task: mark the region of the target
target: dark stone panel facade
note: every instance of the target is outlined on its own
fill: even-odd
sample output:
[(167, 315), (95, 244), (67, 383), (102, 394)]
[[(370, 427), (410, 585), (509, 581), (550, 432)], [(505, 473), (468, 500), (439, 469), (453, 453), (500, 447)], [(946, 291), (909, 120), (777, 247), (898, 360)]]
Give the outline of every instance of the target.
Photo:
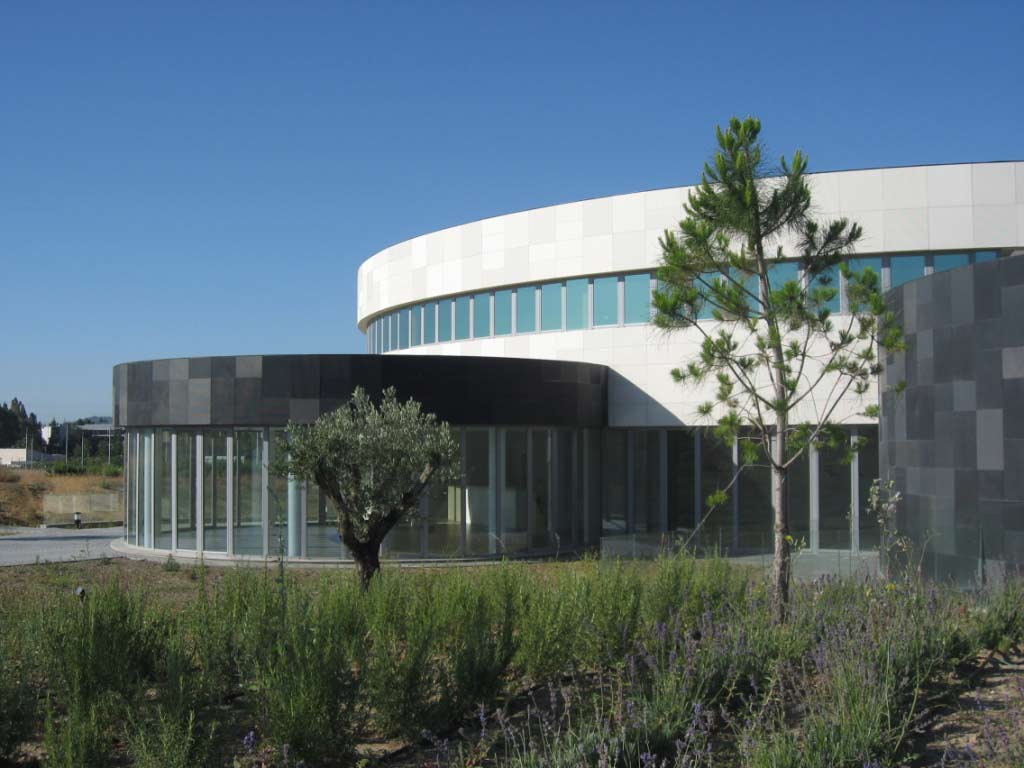
[[(970, 584), (984, 575), (993, 577), (1024, 564), (1024, 256), (1015, 256), (931, 275), (891, 290), (885, 298), (905, 328), (906, 350), (889, 356), (881, 380), (880, 476), (894, 480), (904, 499), (898, 522), (918, 546), (922, 568), (932, 577)], [(901, 381), (907, 386), (901, 394), (892, 387)]]
[(412, 355), (270, 355), (190, 358), (124, 363), (113, 368), (114, 424), (123, 427), (173, 426), (279, 426), (290, 422), (307, 423), (343, 404), (358, 385), (377, 398), (386, 387), (394, 386), (400, 397), (417, 399), (427, 410), (454, 425), (536, 425), (578, 427), (604, 427), (607, 420), (608, 368), (597, 364), (525, 359)]

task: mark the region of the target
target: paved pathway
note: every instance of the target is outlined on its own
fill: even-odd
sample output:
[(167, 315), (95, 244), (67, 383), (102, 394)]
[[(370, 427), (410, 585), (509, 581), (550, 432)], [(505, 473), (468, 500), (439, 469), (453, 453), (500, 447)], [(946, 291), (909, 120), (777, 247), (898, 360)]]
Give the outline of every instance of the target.
[(95, 559), (105, 556), (119, 556), (111, 550), (110, 541), (124, 536), (124, 527), (80, 529), (11, 527), (0, 526), (0, 566), (30, 564), (37, 562)]

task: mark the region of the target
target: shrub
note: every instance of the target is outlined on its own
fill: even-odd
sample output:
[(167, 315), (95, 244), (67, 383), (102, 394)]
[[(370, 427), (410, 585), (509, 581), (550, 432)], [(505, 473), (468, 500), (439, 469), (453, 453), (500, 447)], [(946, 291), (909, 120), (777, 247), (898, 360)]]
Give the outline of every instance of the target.
[(70, 595), (51, 601), (42, 607), (40, 618), (44, 663), (40, 668), (52, 675), (66, 697), (91, 696), (109, 691), (128, 697), (134, 693), (139, 683), (153, 679), (158, 662), (163, 656), (163, 638), (167, 636), (163, 617), (145, 608), (147, 601), (144, 594), (113, 584), (83, 593), (81, 597)]
[(44, 732), (43, 748), (46, 754), (42, 764), (47, 768), (101, 768), (108, 765), (111, 742), (107, 734), (105, 719), (101, 714), (103, 707), (96, 701), (86, 701), (81, 695), (73, 695), (69, 701), (66, 714), (63, 718), (58, 717), (51, 703), (47, 710)]
[(35, 719), (37, 706), (37, 697), (30, 685), (27, 672), (22, 662), (0, 644), (0, 761), (11, 756), (21, 743), (31, 735)]
[(199, 733), (194, 713), (190, 712), (183, 718), (170, 715), (159, 709), (156, 721), (137, 723), (132, 719), (125, 735), (128, 753), (135, 768), (195, 768), (213, 763), (210, 759), (214, 753), (213, 744), (216, 726), (212, 725), (206, 734)]
[(265, 734), (279, 746), (289, 745), (300, 757), (314, 759), (330, 753), (339, 758), (351, 753), (353, 742), (352, 712), (355, 699), (355, 681), (345, 639), (329, 621), (330, 617), (310, 608), (305, 600), (294, 599), (290, 602), (286, 620), (277, 643), (270, 653), (257, 667), (255, 686), (258, 690)]
[(83, 466), (67, 463), (52, 463), (47, 465), (44, 472), (48, 475), (55, 476), (83, 475), (87, 472)]

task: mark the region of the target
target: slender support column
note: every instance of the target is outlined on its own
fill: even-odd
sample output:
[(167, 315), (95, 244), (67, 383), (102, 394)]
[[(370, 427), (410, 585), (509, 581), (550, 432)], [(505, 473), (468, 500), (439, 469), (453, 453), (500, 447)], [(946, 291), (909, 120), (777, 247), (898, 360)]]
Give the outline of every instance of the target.
[(468, 553), (467, 533), (469, 512), (468, 497), (468, 491), (466, 483), (466, 450), (465, 429), (459, 429), (460, 453), (460, 477), (458, 491), (460, 495), (461, 501), (460, 554), (464, 556)]
[[(732, 487), (731, 499), (732, 505), (732, 547), (735, 551), (739, 549), (739, 543), (740, 497), (740, 482), (738, 477)], [(739, 445), (738, 440), (734, 440), (732, 447), (732, 467), (733, 475), (735, 478), (740, 469)]]
[[(850, 533), (851, 551), (855, 553), (860, 551), (859, 528), (860, 500), (859, 479), (859, 451), (855, 451), (850, 466), (851, 499), (850, 518)], [(850, 438), (851, 444), (855, 444), (858, 437), (857, 430), (853, 428)]]
[(820, 546), (820, 539), (819, 535), (820, 521), (819, 488), (820, 484), (819, 473), (819, 454), (815, 446), (810, 446), (808, 450), (809, 488), (810, 497), (809, 502), (809, 550), (816, 553)]
[(147, 548), (153, 548), (154, 544), (153, 529), (154, 485), (153, 481), (154, 461), (154, 432), (150, 430), (145, 432), (143, 441), (144, 447), (142, 455), (143, 466), (139, 469), (144, 478), (143, 488), (143, 507), (142, 511), (143, 531), (143, 545)]
[(307, 483), (303, 482), (301, 486), (300, 528), (301, 532), (300, 540), (300, 557), (307, 557), (308, 549), (307, 534), (308, 536), (308, 527), (307, 523), (308, 515), (308, 507), (309, 499)]
[(235, 506), (235, 480), (234, 439), (233, 434), (229, 432), (226, 437), (226, 474), (225, 483), (226, 487), (225, 502), (226, 509), (225, 514), (226, 527), (225, 534), (225, 550), (228, 555), (234, 555)]
[(204, 536), (204, 520), (207, 512), (204, 508), (204, 479), (203, 475), (204, 463), (204, 433), (198, 432), (195, 439), (196, 449), (194, 456), (196, 469), (195, 476), (196, 498), (196, 512), (195, 516), (196, 532), (196, 553), (202, 553), (205, 547)]
[(171, 551), (177, 550), (178, 546), (177, 537), (177, 434), (172, 432), (170, 436), (170, 458), (171, 462), (170, 473), (171, 513)]
[(288, 557), (301, 557), (301, 533), (302, 515), (301, 482), (293, 476), (289, 475), (288, 480), (288, 497), (287, 506), (288, 528), (288, 542), (287, 551)]
[(261, 476), (262, 489), (261, 500), (261, 532), (262, 536), (261, 543), (263, 557), (268, 557), (270, 546), (270, 529), (269, 496), (270, 492), (269, 471), (270, 433), (269, 429), (264, 429), (262, 433)]

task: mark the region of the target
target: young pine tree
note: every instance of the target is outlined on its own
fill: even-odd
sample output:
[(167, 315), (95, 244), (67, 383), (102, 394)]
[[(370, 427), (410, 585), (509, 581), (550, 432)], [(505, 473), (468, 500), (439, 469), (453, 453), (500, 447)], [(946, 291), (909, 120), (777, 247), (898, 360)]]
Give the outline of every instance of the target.
[[(846, 442), (836, 423), (853, 397), (865, 395), (875, 386), (881, 363), (877, 348), (902, 348), (902, 334), (883, 301), (879, 274), (870, 268), (855, 272), (846, 263), (862, 234), (860, 226), (847, 220), (819, 221), (813, 216), (811, 193), (805, 174), (808, 159), (799, 151), (773, 168), (763, 156), (759, 119), (732, 119), (725, 130), (717, 129), (718, 150), (704, 168), (701, 182), (691, 193), (678, 231), (666, 231), (661, 240), (660, 288), (655, 293), (655, 325), (668, 332), (690, 327), (703, 337), (699, 355), (672, 373), (677, 382), (699, 387), (711, 385), (698, 416), (716, 424), (715, 434), (723, 441), (739, 440), (743, 465), (765, 460), (771, 468), (774, 554), (773, 575), (775, 610), (780, 620), (785, 618), (791, 572), (787, 482), (788, 469), (813, 445), (860, 447)], [(846, 282), (847, 313), (836, 314), (840, 273)], [(862, 412), (877, 419), (877, 406), (868, 404)], [(720, 503), (722, 492), (709, 496), (709, 504)], [(798, 257), (799, 271), (783, 263)]]

